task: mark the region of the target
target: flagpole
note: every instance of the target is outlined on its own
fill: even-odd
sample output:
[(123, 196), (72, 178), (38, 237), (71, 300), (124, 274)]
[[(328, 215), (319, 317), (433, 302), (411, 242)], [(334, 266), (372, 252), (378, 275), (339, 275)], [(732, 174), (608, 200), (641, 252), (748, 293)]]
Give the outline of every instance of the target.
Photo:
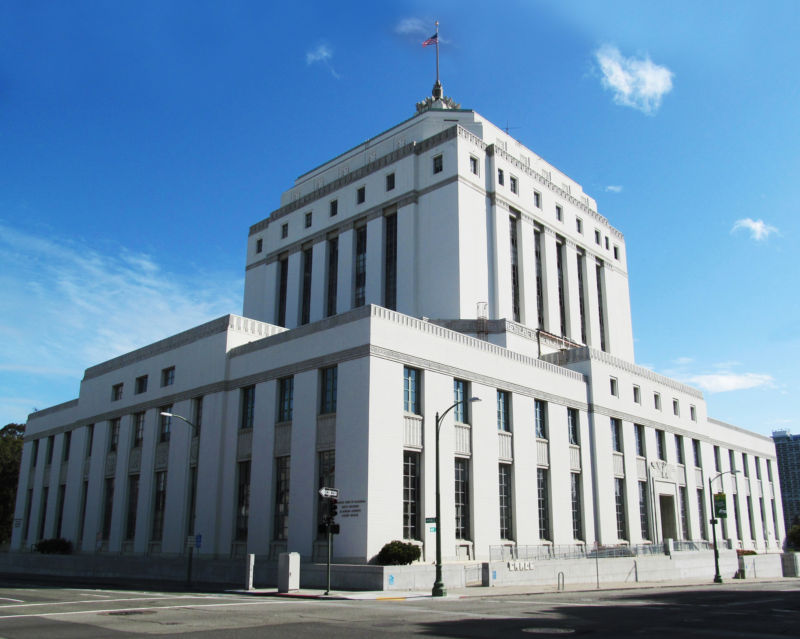
[(437, 85), (440, 84), (439, 63), (439, 24), (438, 19), (435, 23), (436, 29), (436, 81)]

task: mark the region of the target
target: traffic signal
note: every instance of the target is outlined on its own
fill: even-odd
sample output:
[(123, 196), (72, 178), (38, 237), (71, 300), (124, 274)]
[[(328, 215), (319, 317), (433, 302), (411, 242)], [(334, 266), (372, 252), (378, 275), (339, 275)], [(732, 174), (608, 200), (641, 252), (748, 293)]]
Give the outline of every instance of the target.
[(337, 516), (338, 512), (338, 500), (336, 499), (331, 499), (330, 501), (330, 505), (329, 512), (331, 520)]

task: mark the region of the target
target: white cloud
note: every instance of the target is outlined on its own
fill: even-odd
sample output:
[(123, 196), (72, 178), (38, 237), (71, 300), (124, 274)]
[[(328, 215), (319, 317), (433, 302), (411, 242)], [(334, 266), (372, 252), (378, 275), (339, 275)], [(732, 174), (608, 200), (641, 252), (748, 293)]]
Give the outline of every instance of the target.
[(775, 380), (770, 375), (754, 373), (744, 373), (722, 372), (723, 373), (701, 374), (695, 375), (685, 378), (686, 382), (697, 386), (711, 393), (715, 393), (749, 389), (765, 386), (771, 386)]
[(604, 45), (595, 52), (595, 58), (600, 67), (603, 87), (611, 91), (617, 104), (632, 107), (646, 114), (654, 114), (660, 106), (663, 97), (673, 89), (672, 81), (673, 73), (668, 68), (654, 64), (649, 58), (624, 57), (614, 45)]
[(330, 72), (334, 78), (339, 79), (341, 76), (336, 72), (331, 63), (333, 52), (326, 44), (320, 44), (314, 49), (306, 53), (306, 64), (309, 65), (320, 63), (324, 65)]
[(429, 23), (425, 22), (418, 18), (404, 18), (395, 27), (395, 33), (402, 35), (421, 35), (426, 36), (430, 35), (428, 32), (434, 33)]
[(606, 186), (605, 191), (614, 193), (618, 193), (622, 192), (623, 188), (622, 186), (618, 185), (608, 185), (610, 186)]
[(754, 220), (750, 218), (746, 218), (735, 221), (730, 233), (732, 233), (740, 229), (744, 229), (750, 232), (751, 239), (758, 241), (766, 240), (771, 234), (779, 232), (777, 228), (767, 224), (762, 219)]
[(693, 362), (693, 358), (684, 356), (674, 359), (673, 362), (674, 364), (680, 366), (684, 366), (689, 364)]

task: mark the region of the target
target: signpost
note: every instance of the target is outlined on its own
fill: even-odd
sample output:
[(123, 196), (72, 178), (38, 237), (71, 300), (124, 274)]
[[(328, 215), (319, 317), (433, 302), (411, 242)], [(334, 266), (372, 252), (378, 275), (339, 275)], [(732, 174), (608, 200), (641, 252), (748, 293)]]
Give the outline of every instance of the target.
[(714, 516), (718, 518), (726, 519), (727, 515), (726, 494), (723, 492), (714, 494)]
[(328, 513), (324, 518), (324, 522), (320, 526), (320, 532), (325, 532), (327, 537), (327, 588), (325, 592), (326, 595), (330, 593), (331, 575), (332, 534), (339, 534), (339, 525), (335, 523), (335, 518), (338, 513), (338, 505), (339, 489), (327, 487), (322, 487), (318, 492), (321, 497), (328, 500)]

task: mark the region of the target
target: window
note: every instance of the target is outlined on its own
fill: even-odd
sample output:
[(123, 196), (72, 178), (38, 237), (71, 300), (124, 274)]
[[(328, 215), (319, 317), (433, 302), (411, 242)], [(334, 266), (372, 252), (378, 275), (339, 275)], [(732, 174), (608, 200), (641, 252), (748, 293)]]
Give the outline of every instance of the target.
[(624, 479), (620, 478), (615, 478), (615, 510), (617, 531), (617, 535), (619, 539), (623, 540), (627, 539), (627, 535), (626, 531), (627, 527), (627, 522), (624, 498)]
[(585, 253), (581, 248), (576, 252), (577, 266), (577, 286), (579, 309), (579, 313), (581, 336), (582, 343), (586, 344), (587, 340), (586, 334), (587, 330), (586, 323), (586, 304), (584, 296), (585, 292), (584, 282), (585, 280)]
[(292, 420), (293, 416), (293, 376), (278, 379), (278, 411), (277, 422), (288, 422)]
[(384, 307), (392, 310), (396, 310), (397, 276), (397, 213), (384, 217)]
[(278, 261), (278, 299), (276, 324), (285, 328), (286, 322), (287, 287), (288, 285), (288, 257), (284, 257)]
[(729, 450), (729, 458), (730, 470), (735, 471), (736, 467), (735, 454), (733, 450)]
[(147, 374), (136, 378), (135, 381), (135, 394), (141, 394), (147, 392), (148, 378)]
[(254, 420), (255, 386), (250, 385), (241, 389), (240, 394), (240, 429), (253, 429)]
[(702, 467), (701, 458), (701, 452), (700, 441), (696, 439), (692, 440), (693, 447), (693, 451), (694, 463), (695, 467), (700, 468)]
[(675, 398), (673, 398), (672, 403), (673, 413), (675, 416), (679, 416), (680, 414), (679, 400)]
[(109, 452), (116, 452), (118, 448), (119, 440), (120, 422), (120, 418), (116, 418), (109, 421), (109, 446), (108, 448)]
[(138, 412), (133, 415), (133, 440), (132, 447), (135, 448), (141, 447), (143, 442), (144, 428), (145, 416), (145, 412)]
[(534, 255), (535, 259), (536, 289), (537, 315), (538, 328), (544, 329), (543, 277), (542, 261), (543, 263), (541, 245), (542, 247), (542, 231), (534, 228)]
[(310, 228), (312, 225), (312, 212), (306, 212), (304, 220), (304, 224), (305, 228)]
[(771, 460), (767, 459), (769, 460), (766, 460), (767, 472), (767, 476), (769, 481), (771, 482), (773, 481), (772, 466)]
[(666, 454), (665, 431), (656, 428), (656, 438), (657, 456), (659, 460), (666, 460)]
[(581, 485), (580, 483), (580, 473), (570, 473), (571, 479), (571, 487), (572, 531), (574, 540), (583, 540), (582, 515)]
[(568, 432), (569, 444), (574, 445), (580, 445), (579, 426), (579, 413), (577, 409), (573, 408), (567, 408), (568, 426)]
[(328, 255), (326, 303), (326, 316), (336, 315), (338, 276), (338, 236), (328, 240)]
[(620, 419), (616, 418), (610, 418), (612, 445), (612, 451), (622, 453), (622, 423)]
[(110, 536), (114, 498), (114, 477), (106, 477), (104, 485), (103, 512), (101, 536), (102, 540), (107, 541)]
[(714, 451), (715, 469), (717, 472), (721, 472), (721, 452), (719, 446), (714, 446)]
[(167, 405), (159, 408), (159, 442), (170, 442), (171, 426), (171, 416), (160, 414), (163, 413), (171, 413), (172, 409), (172, 405)]
[(237, 475), (238, 479), (237, 494), (237, 502), (235, 522), (235, 528), (234, 541), (246, 541), (248, 534), (249, 506), (250, 498), (250, 486), (251, 460), (238, 462)]
[(438, 155), (433, 157), (433, 172), (434, 174), (442, 172), (443, 168), (443, 155)]
[(139, 480), (139, 474), (129, 475), (128, 488), (128, 498), (126, 519), (125, 528), (125, 540), (129, 541), (135, 539), (138, 502)]
[(276, 476), (275, 487), (275, 501), (273, 527), (273, 538), (276, 540), (286, 540), (288, 536), (289, 510), (290, 482), (290, 456), (282, 456), (275, 459)]
[(301, 311), (301, 316), (300, 320), (301, 326), (310, 322), (311, 299), (312, 273), (313, 269), (313, 247), (308, 247), (303, 250), (302, 255), (303, 264), (302, 271), (302, 288)]
[(761, 475), (760, 458), (756, 456), (754, 459), (754, 462), (756, 477), (759, 481), (760, 480), (762, 479)]
[(638, 481), (638, 492), (640, 516), (640, 523), (642, 539), (646, 540), (650, 540), (651, 536), (648, 511), (648, 498), (647, 481)]
[(405, 539), (420, 539), (419, 524), (419, 453), (410, 451), (404, 451), (403, 456), (404, 465), (403, 470), (403, 535)]
[[(91, 456), (93, 447), (94, 428), (94, 424), (88, 424), (87, 427), (87, 433), (86, 456), (87, 458)], [(34, 464), (35, 466), (36, 458), (35, 451), (38, 450), (38, 444), (34, 449)], [(33, 444), (37, 444), (36, 440)]]
[(605, 249), (608, 250), (609, 248), (609, 240), (608, 236), (605, 236), (604, 241), (605, 239)]
[(581, 218), (577, 217), (576, 218), (576, 229), (578, 233), (582, 234), (583, 232), (583, 223)]
[(746, 453), (742, 453), (742, 458), (743, 462), (742, 463), (743, 473), (745, 477), (749, 478), (749, 470), (748, 457)]
[[(336, 485), (335, 480), (335, 450), (328, 450), (317, 453), (317, 517), (318, 532), (325, 523), (330, 514), (332, 501), (322, 497), (318, 491), (324, 487), (333, 487)], [(324, 537), (324, 533), (319, 533), (319, 537)]]
[(52, 435), (47, 438), (46, 442), (46, 446), (45, 465), (48, 466), (52, 464), (54, 439)]
[(504, 173), (502, 169), (498, 169), (497, 174), (497, 181), (499, 185), (504, 185)]
[(192, 403), (192, 419), (195, 429), (193, 436), (199, 437), (202, 428), (203, 418), (203, 396), (193, 398)]
[(541, 193), (535, 190), (533, 194), (534, 206), (537, 208), (541, 209)]
[(354, 286), (355, 284), (354, 299), (354, 307), (364, 306), (365, 302), (366, 282), (366, 262), (367, 240), (367, 230), (366, 226), (362, 226), (356, 229), (355, 271)]
[[(41, 493), (41, 500), (39, 518), (38, 536), (37, 539), (40, 540), (44, 538), (45, 534), (46, 516), (48, 500), (49, 488), (44, 486)], [(113, 483), (113, 478), (110, 479)]]
[(602, 261), (598, 260), (596, 264), (596, 276), (597, 300), (599, 317), (600, 343), (601, 351), (606, 351), (607, 346), (606, 341), (606, 333), (605, 329), (606, 311), (603, 299), (604, 265)]
[(454, 379), (454, 403), (458, 403), (453, 410), (454, 411), (453, 418), (455, 422), (469, 424), (469, 406), (468, 395), (469, 391), (467, 382), (463, 380)]
[(260, 238), (256, 240), (256, 253), (261, 253), (263, 250), (263, 240), (264, 239)]
[(520, 306), (519, 283), (519, 267), (518, 250), (517, 217), (513, 214), (509, 219), (511, 281), (512, 305), (512, 319), (518, 323), (520, 320)]
[[(66, 484), (63, 483), (59, 485), (57, 496), (56, 515), (56, 538), (61, 538), (62, 536), (63, 511), (66, 492)], [(763, 499), (762, 501), (762, 509), (763, 507)]]
[(564, 261), (565, 243), (563, 238), (557, 238), (556, 249), (557, 282), (558, 290), (559, 314), (561, 335), (565, 337), (567, 333), (566, 326), (566, 298), (565, 275)]
[(635, 443), (636, 449), (636, 455), (640, 457), (645, 457), (645, 441), (644, 426), (640, 424), (634, 424)]
[(338, 370), (336, 366), (321, 369), (321, 397), (320, 414), (335, 413), (337, 402), (337, 378)]
[(159, 471), (155, 473), (153, 508), (153, 514), (151, 534), (151, 541), (162, 541), (166, 499), (167, 475), (166, 471)]
[(513, 539), (512, 520), (512, 500), (511, 465), (507, 464), (499, 464), (499, 495), (500, 535), (501, 539), (508, 540)]
[(356, 199), (356, 203), (359, 204), (363, 204), (365, 201), (366, 195), (365, 186), (364, 186), (357, 188)]
[(701, 539), (706, 540), (708, 539), (708, 535), (706, 525), (706, 514), (704, 490), (701, 488), (697, 488), (697, 493), (698, 513), (699, 515)]
[(389, 191), (394, 190), (395, 186), (395, 174), (393, 173), (389, 173), (391, 174), (386, 175), (386, 191)]
[(690, 405), (690, 419), (693, 421), (697, 421), (696, 408), (694, 405)]
[(454, 465), (455, 467), (455, 480), (454, 484), (455, 498), (455, 533), (456, 539), (470, 539), (470, 511), (469, 488), (469, 459), (456, 456)]
[(751, 540), (755, 541), (756, 537), (752, 499), (751, 495), (746, 495), (746, 505), (748, 513), (748, 520), (750, 531)]
[(497, 392), (497, 427), (499, 431), (510, 432), (511, 428), (509, 410), (509, 394), (507, 391), (499, 390)]
[(547, 422), (547, 404), (545, 401), (536, 399), (534, 402), (535, 424), (535, 434), (538, 439), (547, 439), (548, 435)]
[(122, 399), (123, 393), (123, 383), (119, 383), (112, 386), (112, 394), (111, 401), (117, 401)]
[(71, 438), (72, 434), (70, 430), (64, 433), (62, 456), (62, 460), (66, 463), (69, 459), (71, 444)]
[(611, 376), (610, 381), (610, 392), (612, 396), (618, 396), (618, 382), (617, 378)]
[(561, 206), (560, 205), (556, 205), (555, 209), (556, 219), (558, 221), (563, 221), (563, 210)]
[(510, 189), (512, 193), (517, 194), (518, 192), (518, 180), (515, 176), (510, 176)]
[(469, 156), (469, 164), (471, 173), (476, 174), (474, 175), (479, 175), (479, 166), (478, 159), (473, 156)]
[(281, 238), (284, 239), (288, 237), (288, 226), (289, 228), (288, 221), (287, 223), (283, 223), (281, 226)]
[(619, 260), (619, 247), (615, 245), (614, 245), (613, 249), (613, 253), (614, 259)]
[(654, 408), (657, 410), (661, 410), (661, 398), (659, 393), (655, 392), (653, 396)]
[(332, 217), (336, 216), (338, 213), (338, 200), (331, 200), (329, 203), (329, 216)]
[(683, 437), (679, 435), (675, 435), (676, 459), (678, 464), (683, 465), (685, 464), (683, 445)]
[(549, 505), (548, 470), (543, 468), (537, 468), (537, 501), (539, 524), (539, 536), (540, 540), (552, 540), (551, 528), (550, 528)]
[(161, 387), (169, 386), (174, 384), (175, 374), (175, 366), (170, 366), (172, 367), (164, 368), (161, 372)]
[(405, 412), (418, 415), (421, 414), (420, 407), (420, 378), (421, 374), (419, 370), (414, 368), (404, 367), (404, 385), (403, 389), (404, 409)]
[(595, 230), (594, 233), (595, 243), (598, 245), (602, 244), (601, 243), (601, 235), (599, 230)]
[(638, 404), (641, 404), (641, 398), (640, 387), (634, 384), (633, 389), (633, 401)]

